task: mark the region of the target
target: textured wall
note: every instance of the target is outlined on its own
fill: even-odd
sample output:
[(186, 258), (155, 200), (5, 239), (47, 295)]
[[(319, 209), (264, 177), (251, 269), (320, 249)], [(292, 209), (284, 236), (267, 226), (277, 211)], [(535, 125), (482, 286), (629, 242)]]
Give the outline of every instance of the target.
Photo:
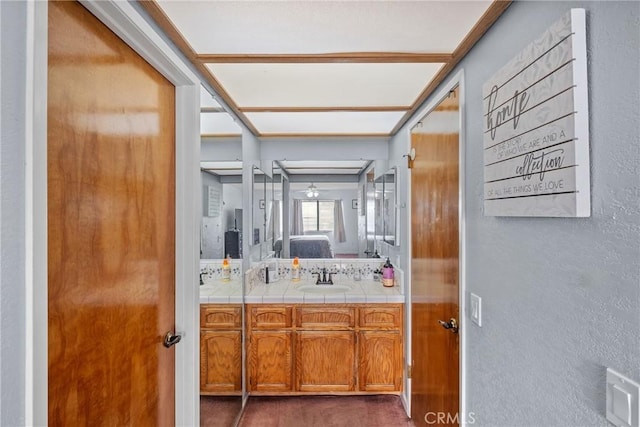
[(20, 425), (24, 423), (25, 298), (24, 243), (25, 224), (24, 197), (25, 187), (24, 152), (25, 138), (24, 101), (25, 79), (25, 45), (26, 3), (2, 1), (0, 5), (0, 98), (1, 102), (0, 119), (0, 274), (0, 426)]
[[(636, 2), (515, 2), (460, 64), (465, 73), (466, 109), (466, 187), (467, 290), (483, 297), (483, 327), (479, 328), (467, 321), (467, 410), (475, 413), (475, 426), (605, 426), (605, 369), (610, 366), (640, 382), (640, 176), (639, 172), (640, 50), (640, 3)], [(592, 202), (592, 217), (579, 219), (485, 217), (482, 213), (483, 178), (481, 88), (486, 80), (569, 9), (586, 8), (587, 16)], [(393, 145), (400, 146), (406, 142), (397, 139)]]

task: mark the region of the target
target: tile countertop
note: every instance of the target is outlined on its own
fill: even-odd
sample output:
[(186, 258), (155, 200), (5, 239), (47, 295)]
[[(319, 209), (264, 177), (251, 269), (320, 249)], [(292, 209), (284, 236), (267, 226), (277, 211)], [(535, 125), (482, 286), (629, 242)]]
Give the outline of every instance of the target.
[(225, 303), (242, 304), (243, 300), (242, 295), (242, 282), (239, 278), (235, 278), (229, 281), (225, 281), (218, 279), (204, 279), (204, 285), (199, 286), (200, 296), (200, 303), (225, 304)]
[(351, 289), (345, 292), (326, 293), (304, 292), (298, 289), (302, 286), (309, 285), (330, 288), (332, 285), (316, 285), (310, 280), (293, 281), (289, 279), (282, 279), (274, 283), (267, 284), (259, 283), (245, 296), (244, 303), (315, 303), (405, 303), (405, 298), (398, 286), (390, 287), (384, 287), (381, 282), (372, 280), (352, 281), (341, 281), (336, 284), (349, 286)]

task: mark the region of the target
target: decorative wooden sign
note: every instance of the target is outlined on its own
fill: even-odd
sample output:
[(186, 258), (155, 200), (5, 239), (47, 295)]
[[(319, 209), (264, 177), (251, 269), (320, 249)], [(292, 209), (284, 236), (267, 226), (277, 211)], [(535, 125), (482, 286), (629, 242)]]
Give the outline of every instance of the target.
[(562, 19), (555, 23), (538, 39), (532, 43), (492, 77), (483, 87), (484, 137), (484, 215), (501, 216), (590, 217), (589, 143), (585, 9), (571, 9)]

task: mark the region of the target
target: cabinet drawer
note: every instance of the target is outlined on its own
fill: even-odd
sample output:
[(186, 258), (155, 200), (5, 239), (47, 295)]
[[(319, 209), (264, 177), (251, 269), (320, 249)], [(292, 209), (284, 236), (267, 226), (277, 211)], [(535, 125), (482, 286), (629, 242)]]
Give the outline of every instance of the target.
[(242, 320), (241, 315), (242, 311), (241, 306), (229, 305), (215, 305), (208, 304), (200, 306), (200, 327), (204, 329), (212, 328), (219, 329), (227, 329), (242, 328)]
[(288, 306), (250, 305), (252, 306), (248, 306), (248, 314), (250, 321), (251, 329), (275, 329), (290, 328), (292, 325), (292, 307)]
[(355, 309), (352, 307), (337, 307), (315, 306), (298, 306), (296, 309), (296, 326), (299, 328), (307, 328), (319, 330), (334, 329), (352, 329), (355, 325)]
[(378, 329), (382, 328), (389, 329), (400, 329), (402, 326), (402, 320), (403, 313), (402, 306), (393, 306), (386, 305), (382, 306), (359, 308), (359, 326), (362, 328), (374, 328)]

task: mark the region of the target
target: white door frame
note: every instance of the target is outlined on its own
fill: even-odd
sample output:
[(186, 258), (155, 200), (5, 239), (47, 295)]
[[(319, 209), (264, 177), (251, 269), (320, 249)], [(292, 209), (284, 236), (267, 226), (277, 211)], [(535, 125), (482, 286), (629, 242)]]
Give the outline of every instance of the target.
[[(200, 80), (129, 2), (114, 0), (82, 0), (82, 4), (176, 87), (176, 269), (175, 320), (176, 330), (184, 335), (176, 350), (175, 385), (175, 425), (191, 426), (199, 425), (199, 333), (197, 274), (199, 262), (199, 219), (201, 200), (199, 187), (200, 125)], [(26, 119), (26, 305), (25, 425), (43, 426), (48, 424), (48, 371), (47, 218), (47, 108), (48, 2), (30, 0), (27, 13)]]
[[(422, 108), (416, 112), (403, 128), (406, 133), (406, 153), (411, 149), (411, 129), (429, 113), (437, 107), (440, 102), (448, 96), (449, 92), (457, 86), (459, 90), (459, 186), (458, 200), (459, 240), (459, 338), (459, 423), (462, 427), (467, 424), (466, 403), (466, 327), (467, 323), (466, 312), (466, 249), (465, 178), (466, 133), (465, 122), (465, 111), (466, 107), (465, 100), (464, 69), (460, 69), (442, 85), (438, 93)], [(411, 214), (412, 199), (411, 184), (411, 169), (408, 169), (408, 179), (409, 190), (407, 196), (407, 208), (405, 219), (407, 223), (407, 252), (410, 260), (412, 256), (412, 245)], [(409, 296), (407, 307), (408, 339), (409, 341), (406, 347), (409, 361), (411, 356), (411, 301)], [(411, 268), (410, 264), (405, 273), (407, 286), (404, 292), (411, 296)], [(408, 393), (404, 395), (407, 401), (405, 404), (410, 415), (411, 395), (411, 380), (408, 380)]]

